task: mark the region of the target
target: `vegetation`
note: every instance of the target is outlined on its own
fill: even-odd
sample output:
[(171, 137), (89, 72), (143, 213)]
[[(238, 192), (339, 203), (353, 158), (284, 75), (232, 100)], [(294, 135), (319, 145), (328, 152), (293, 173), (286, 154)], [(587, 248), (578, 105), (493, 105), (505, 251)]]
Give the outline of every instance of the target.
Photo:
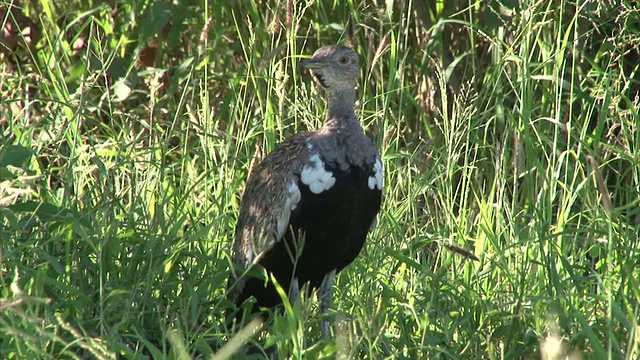
[[(0, 358), (204, 358), (229, 356), (247, 337), (256, 350), (275, 346), (282, 358), (469, 359), (637, 359), (640, 355), (640, 116), (640, 12), (635, 1), (407, 1), (187, 1), (181, 2), (72, 0), (68, 2), (2, 1), (0, 8)], [(360, 257), (337, 278), (332, 309), (333, 339), (321, 341), (316, 299), (304, 298), (257, 332), (229, 333), (222, 317), (231, 305), (225, 298), (231, 244), (240, 195), (251, 166), (286, 136), (321, 124), (325, 107), (310, 78), (296, 69), (299, 60), (321, 46), (350, 40), (361, 55), (363, 75), (359, 113), (366, 130), (381, 148), (386, 168), (384, 202), (378, 226)], [(453, 250), (468, 249), (480, 259), (476, 262)], [(353, 35), (348, 30), (348, 17), (353, 17)]]

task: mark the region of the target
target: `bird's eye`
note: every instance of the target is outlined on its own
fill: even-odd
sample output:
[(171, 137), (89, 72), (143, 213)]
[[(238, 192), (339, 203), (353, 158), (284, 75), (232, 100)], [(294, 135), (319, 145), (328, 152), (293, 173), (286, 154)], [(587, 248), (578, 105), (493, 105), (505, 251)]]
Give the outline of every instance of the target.
[(350, 58), (346, 55), (339, 58), (338, 61), (341, 65), (348, 65), (350, 62)]

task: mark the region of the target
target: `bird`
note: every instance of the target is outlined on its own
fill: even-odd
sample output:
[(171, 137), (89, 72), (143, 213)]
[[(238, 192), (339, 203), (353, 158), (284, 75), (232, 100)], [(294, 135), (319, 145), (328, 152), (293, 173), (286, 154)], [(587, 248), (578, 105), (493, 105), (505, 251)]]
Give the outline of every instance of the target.
[[(248, 298), (255, 297), (251, 313), (261, 308), (275, 308), (283, 302), (272, 281), (250, 275), (249, 269), (259, 264), (287, 293), (292, 304), (298, 298), (301, 287), (308, 283), (307, 289), (318, 290), (320, 312), (326, 316), (331, 303), (333, 282), (336, 274), (353, 262), (361, 251), (370, 232), (375, 228), (382, 201), (384, 169), (380, 153), (370, 138), (366, 136), (355, 111), (356, 86), (360, 78), (359, 56), (353, 49), (338, 44), (319, 48), (312, 57), (299, 63), (299, 68), (309, 70), (317, 85), (324, 90), (327, 100), (327, 113), (322, 127), (314, 131), (299, 132), (278, 144), (255, 168), (246, 183), (236, 224), (233, 248), (232, 269), (228, 284), (228, 297), (238, 308)], [(324, 315), (321, 325), (321, 333), (324, 338), (329, 338), (329, 324)]]

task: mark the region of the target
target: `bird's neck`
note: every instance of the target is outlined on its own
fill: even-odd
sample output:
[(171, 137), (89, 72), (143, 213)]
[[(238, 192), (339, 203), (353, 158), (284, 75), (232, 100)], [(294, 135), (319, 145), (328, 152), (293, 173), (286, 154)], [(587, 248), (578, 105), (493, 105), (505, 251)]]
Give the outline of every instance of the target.
[(342, 128), (353, 124), (349, 124), (350, 122), (354, 122), (359, 125), (355, 116), (354, 108), (355, 98), (355, 89), (336, 89), (327, 92), (328, 106), (327, 115), (324, 127), (327, 128)]

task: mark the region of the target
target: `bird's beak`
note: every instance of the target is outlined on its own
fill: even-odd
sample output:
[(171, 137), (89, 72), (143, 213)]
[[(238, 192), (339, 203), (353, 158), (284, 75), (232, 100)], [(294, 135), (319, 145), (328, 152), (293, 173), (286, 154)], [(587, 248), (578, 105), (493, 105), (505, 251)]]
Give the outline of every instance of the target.
[(299, 68), (306, 69), (317, 69), (321, 67), (322, 67), (323, 63), (317, 60), (311, 59), (306, 59), (308, 60), (304, 60), (299, 63)]

